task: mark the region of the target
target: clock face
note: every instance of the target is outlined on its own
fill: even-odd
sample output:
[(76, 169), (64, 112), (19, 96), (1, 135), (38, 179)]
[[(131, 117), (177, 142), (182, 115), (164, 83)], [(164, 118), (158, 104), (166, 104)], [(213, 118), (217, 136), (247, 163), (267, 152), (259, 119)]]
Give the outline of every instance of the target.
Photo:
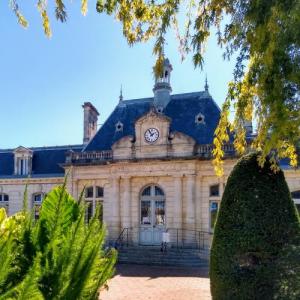
[(159, 131), (155, 128), (150, 128), (146, 130), (144, 136), (145, 137), (145, 141), (149, 143), (153, 143), (157, 141), (159, 137)]

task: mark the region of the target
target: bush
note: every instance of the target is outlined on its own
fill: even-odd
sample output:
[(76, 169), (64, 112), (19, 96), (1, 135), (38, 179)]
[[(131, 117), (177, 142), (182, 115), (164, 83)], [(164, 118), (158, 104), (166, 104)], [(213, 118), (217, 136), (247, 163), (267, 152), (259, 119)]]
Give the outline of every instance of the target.
[(211, 294), (214, 300), (232, 300), (237, 299), (242, 300), (265, 299), (295, 299), (280, 296), (283, 291), (287, 294), (295, 294), (296, 285), (282, 287), (284, 279), (293, 274), (299, 272), (299, 265), (300, 261), (295, 259), (285, 264), (285, 258), (296, 258), (296, 255), (286, 254), (291, 252), (286, 250), (299, 247), (300, 226), (298, 216), (282, 171), (275, 174), (270, 170), (270, 161), (266, 162), (263, 168), (258, 167), (257, 154), (250, 154), (239, 160), (228, 179), (222, 199), (215, 228), (211, 251), (210, 264)]
[[(98, 217), (101, 208), (87, 225), (84, 220), (85, 208), (81, 201), (77, 202), (66, 192), (65, 185), (53, 189), (44, 199), (38, 221), (33, 221), (33, 214), (27, 211), (25, 204), (22, 211), (10, 217), (6, 216), (4, 209), (0, 209), (0, 299), (75, 299), (98, 299), (100, 289), (113, 274), (116, 257), (115, 251), (103, 252), (103, 246), (105, 235), (105, 231)], [(27, 203), (26, 192), (23, 204)]]

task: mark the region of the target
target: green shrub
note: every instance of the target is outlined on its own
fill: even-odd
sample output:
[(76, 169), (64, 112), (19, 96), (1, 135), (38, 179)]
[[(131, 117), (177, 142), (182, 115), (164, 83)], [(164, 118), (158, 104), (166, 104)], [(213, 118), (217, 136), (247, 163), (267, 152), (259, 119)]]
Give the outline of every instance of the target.
[(284, 295), (296, 295), (296, 285), (287, 286), (284, 282), (291, 274), (298, 275), (300, 261), (287, 249), (294, 249), (299, 247), (299, 240), (300, 228), (298, 216), (282, 171), (275, 174), (270, 170), (270, 161), (266, 162), (263, 168), (258, 167), (257, 154), (250, 154), (239, 160), (228, 179), (222, 199), (214, 232), (210, 261), (210, 269), (211, 291), (214, 300), (281, 299), (300, 299), (300, 298), (289, 298)]
[[(77, 202), (66, 192), (65, 185), (53, 189), (44, 199), (38, 221), (33, 221), (33, 214), (28, 211), (25, 206), (22, 211), (10, 217), (6, 216), (4, 208), (0, 210), (0, 299), (39, 299), (73, 299), (98, 299), (100, 289), (113, 274), (116, 257), (115, 251), (104, 252), (103, 247), (105, 235), (105, 230), (98, 217), (100, 209), (87, 225), (84, 220), (85, 208), (81, 201)], [(24, 204), (27, 200), (25, 195)]]

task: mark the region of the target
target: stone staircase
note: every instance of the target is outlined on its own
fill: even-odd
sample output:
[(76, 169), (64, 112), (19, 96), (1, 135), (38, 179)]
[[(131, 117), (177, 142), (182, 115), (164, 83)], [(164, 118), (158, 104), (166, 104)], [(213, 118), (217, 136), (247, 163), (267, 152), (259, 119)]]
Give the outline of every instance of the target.
[(179, 266), (202, 267), (208, 267), (209, 261), (209, 250), (187, 249), (183, 249), (169, 248), (166, 252), (162, 252), (160, 247), (150, 246), (131, 246), (125, 247), (125, 246), (118, 250), (118, 263), (134, 264), (147, 265), (170, 266)]

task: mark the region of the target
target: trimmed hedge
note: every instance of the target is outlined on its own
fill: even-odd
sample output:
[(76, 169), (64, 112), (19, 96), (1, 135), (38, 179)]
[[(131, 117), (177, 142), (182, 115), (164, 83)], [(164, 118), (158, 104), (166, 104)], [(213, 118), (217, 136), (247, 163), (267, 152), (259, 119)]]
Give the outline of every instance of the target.
[[(239, 160), (228, 179), (223, 196), (215, 227), (210, 260), (211, 293), (214, 300), (283, 299), (278, 294), (282, 288), (281, 283), (284, 277), (282, 265), (284, 258), (284, 251), (290, 247), (294, 249), (299, 246), (300, 225), (298, 216), (282, 171), (275, 174), (271, 171), (269, 161), (266, 162), (264, 167), (260, 168), (257, 162), (257, 154), (250, 154)], [(290, 266), (299, 267), (299, 261), (294, 261)]]

